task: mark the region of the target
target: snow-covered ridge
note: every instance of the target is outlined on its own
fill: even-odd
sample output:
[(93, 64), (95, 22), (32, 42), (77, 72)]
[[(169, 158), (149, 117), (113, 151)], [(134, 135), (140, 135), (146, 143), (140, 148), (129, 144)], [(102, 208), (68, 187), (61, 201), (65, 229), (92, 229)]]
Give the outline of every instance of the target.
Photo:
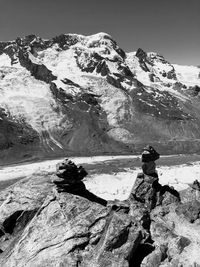
[(178, 80), (184, 84), (188, 86), (200, 85), (200, 68), (199, 68), (195, 66), (186, 66), (174, 64), (173, 65), (177, 74)]
[[(79, 34), (64, 34), (48, 40), (32, 35), (17, 39), (16, 41), (8, 42), (6, 46), (2, 41), (1, 46), (3, 46), (5, 51), (12, 50), (15, 62), (4, 61), (6, 60), (1, 57), (0, 64), (2, 66), (10, 66), (10, 62), (13, 65), (18, 63), (16, 51), (18, 46), (29, 52), (29, 57), (31, 61), (37, 64), (45, 64), (57, 75), (62, 78), (62, 76), (71, 75), (72, 81), (77, 82), (75, 73), (80, 72), (80, 66), (76, 66), (78, 61), (87, 69), (87, 66), (91, 64), (91, 59), (97, 55), (105, 59), (105, 65), (111, 74), (114, 73), (120, 73), (120, 69), (125, 68), (130, 69), (136, 79), (145, 85), (152, 86), (156, 83), (156, 87), (160, 83), (166, 87), (173, 86), (174, 83), (179, 82), (187, 86), (199, 85), (199, 75), (200, 71), (197, 67), (173, 65), (166, 61), (163, 56), (153, 52), (143, 52), (147, 56), (141, 60), (137, 55), (137, 52), (126, 53), (121, 49), (110, 35), (106, 33), (101, 32), (96, 34), (86, 36)], [(95, 71), (90, 71), (90, 74), (98, 75), (95, 68)], [(67, 64), (70, 65), (68, 69), (66, 68)]]
[[(161, 142), (186, 139), (190, 141), (194, 137), (199, 140), (200, 136), (197, 130), (200, 124), (198, 98), (200, 82), (198, 68), (173, 65), (162, 56), (153, 52), (146, 52), (139, 48), (136, 52), (125, 53), (111, 36), (104, 32), (88, 36), (77, 34), (63, 34), (47, 40), (34, 35), (30, 35), (10, 42), (0, 42), (0, 118), (5, 124), (0, 131), (0, 148), (9, 147), (27, 133), (21, 134), (21, 128), (17, 130), (16, 138), (10, 140), (5, 133), (7, 124), (16, 126), (23, 122), (29, 131), (29, 126), (38, 135), (39, 149), (45, 145), (45, 150), (52, 152), (66, 148), (69, 152), (76, 150), (81, 151), (85, 149), (89, 151), (101, 149), (106, 151), (133, 150), (137, 150), (141, 143), (148, 141)], [(110, 147), (111, 139), (116, 142)], [(1, 115), (1, 108), (7, 116)]]

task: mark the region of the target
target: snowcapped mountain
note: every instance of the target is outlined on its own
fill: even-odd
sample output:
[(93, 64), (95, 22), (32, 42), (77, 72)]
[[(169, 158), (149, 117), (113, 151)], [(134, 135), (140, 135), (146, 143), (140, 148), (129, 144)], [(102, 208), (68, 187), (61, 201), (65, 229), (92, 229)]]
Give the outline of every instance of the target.
[(200, 103), (199, 99), (200, 85), (200, 69), (192, 66), (182, 66), (170, 64), (163, 56), (153, 52), (147, 53), (141, 49), (131, 53), (125, 53), (109, 35), (104, 32), (89, 36), (73, 34), (64, 34), (48, 40), (31, 35), (8, 42), (0, 42), (0, 148), (1, 152), (0, 161), (3, 162), (45, 157), (78, 154), (122, 153), (139, 152), (142, 146), (148, 143), (159, 145), (159, 151), (166, 153), (200, 152), (200, 134), (199, 130), (200, 122)]

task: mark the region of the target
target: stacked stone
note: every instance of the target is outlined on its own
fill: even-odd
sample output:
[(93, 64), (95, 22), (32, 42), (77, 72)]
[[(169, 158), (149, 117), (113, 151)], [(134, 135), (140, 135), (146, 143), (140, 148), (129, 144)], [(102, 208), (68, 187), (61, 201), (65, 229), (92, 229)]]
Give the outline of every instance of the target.
[(180, 196), (178, 192), (173, 188), (166, 185), (162, 186), (158, 181), (158, 175), (156, 170), (156, 166), (155, 162), (159, 157), (160, 156), (153, 147), (149, 146), (148, 146), (143, 149), (142, 158), (142, 167), (143, 173), (139, 173), (136, 180), (131, 192), (129, 199), (132, 200), (136, 200), (142, 203), (150, 210), (151, 210), (157, 206), (162, 204), (164, 194), (169, 192), (170, 197), (175, 197), (176, 201), (180, 201)]
[(160, 189), (160, 185), (158, 182), (158, 173), (157, 175), (155, 160), (157, 160), (160, 156), (152, 146), (147, 146), (143, 149), (141, 161), (142, 161), (142, 168), (143, 172), (138, 174), (135, 183), (133, 187), (129, 199), (134, 199), (141, 202), (145, 204), (147, 204), (148, 205), (150, 210), (155, 207), (157, 200), (156, 194)]
[(149, 175), (154, 177), (158, 177), (156, 169), (156, 165), (155, 162), (160, 156), (158, 152), (151, 146), (147, 145), (143, 150), (142, 155), (142, 169), (144, 174)]
[(56, 176), (58, 176), (53, 179), (53, 182), (57, 187), (58, 192), (65, 191), (72, 193), (79, 192), (83, 190), (85, 190), (85, 186), (83, 182), (82, 181), (83, 179), (87, 174), (86, 170), (81, 166), (77, 167), (78, 166), (71, 161), (72, 160), (66, 159), (60, 163), (59, 162), (56, 166)]

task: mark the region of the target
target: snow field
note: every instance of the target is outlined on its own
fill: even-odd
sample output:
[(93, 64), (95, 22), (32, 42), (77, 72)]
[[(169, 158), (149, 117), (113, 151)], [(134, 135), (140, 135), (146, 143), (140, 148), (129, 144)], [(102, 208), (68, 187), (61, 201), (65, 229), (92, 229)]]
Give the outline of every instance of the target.
[[(106, 173), (90, 175), (90, 173), (84, 181), (88, 190), (97, 195), (108, 200), (115, 200), (113, 199), (125, 200), (129, 195), (136, 178), (138, 172), (142, 172), (140, 168), (131, 169), (127, 168), (120, 172), (109, 174)], [(196, 163), (171, 166), (169, 167), (165, 166), (161, 166), (157, 168), (159, 176), (159, 180), (162, 185), (167, 184), (174, 187), (177, 190), (181, 190), (186, 189), (195, 179), (200, 180), (200, 162), (194, 162)], [(41, 162), (24, 164), (14, 166), (2, 167), (0, 170), (0, 181), (30, 176), (34, 174), (39, 174), (45, 172), (50, 174), (55, 172), (55, 165), (63, 159), (58, 159), (56, 160), (49, 160)], [(79, 165), (84, 163), (93, 164), (104, 161), (120, 159), (134, 159), (138, 156), (96, 156), (94, 157), (75, 157), (69, 158), (74, 162)]]

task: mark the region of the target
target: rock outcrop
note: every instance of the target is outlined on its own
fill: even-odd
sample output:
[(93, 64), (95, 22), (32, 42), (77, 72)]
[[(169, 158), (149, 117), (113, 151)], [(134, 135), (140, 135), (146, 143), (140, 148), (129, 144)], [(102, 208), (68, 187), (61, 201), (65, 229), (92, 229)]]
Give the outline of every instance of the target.
[[(1, 207), (1, 226), (2, 232), (1, 241), (1, 251), (0, 262), (1, 266), (61, 266), (114, 266), (128, 266), (131, 260), (131, 256), (141, 242), (147, 239), (149, 235), (146, 229), (141, 225), (142, 211), (137, 210), (137, 217), (129, 216), (130, 204), (121, 202), (107, 204), (99, 202), (99, 198), (91, 193), (88, 199), (87, 195), (80, 196), (80, 190), (69, 194), (67, 191), (59, 193), (52, 183), (49, 183), (48, 178), (42, 177), (36, 177), (32, 180), (20, 181), (18, 184), (7, 190), (5, 194), (6, 198), (2, 203)], [(67, 177), (71, 173), (74, 186), (77, 185), (73, 176), (75, 172), (81, 169), (76, 167), (73, 163), (67, 161), (58, 165), (57, 174), (61, 177)], [(19, 187), (23, 190), (37, 189), (38, 194), (34, 194), (33, 201), (27, 202), (26, 194), (22, 199), (20, 194), (14, 196), (11, 202), (11, 196)], [(13, 217), (12, 230), (8, 231), (6, 225), (8, 220), (12, 220)], [(10, 214), (2, 216), (2, 211), (10, 206)], [(77, 180), (81, 179), (83, 171), (80, 171)], [(41, 201), (45, 194), (46, 198), (41, 206)], [(35, 211), (28, 216), (27, 210)], [(21, 206), (14, 204), (21, 200)], [(24, 217), (23, 224), (21, 216), (22, 212)], [(43, 191), (43, 196), (39, 195), (41, 191)]]
[[(56, 174), (47, 175), (43, 174), (22, 180), (1, 192), (0, 199), (0, 266), (11, 267), (33, 266), (38, 267), (64, 266), (68, 267), (134, 267), (181, 266), (185, 267), (194, 266), (199, 266), (199, 232), (200, 228), (197, 204), (200, 200), (198, 187), (192, 187), (181, 193), (181, 203), (177, 193), (171, 194), (170, 190), (163, 191), (161, 203), (157, 201), (153, 208), (148, 193), (153, 184), (143, 180), (143, 192), (147, 197), (142, 201), (134, 198), (132, 194), (126, 201), (107, 201), (101, 202), (98, 197), (93, 194), (88, 195), (83, 193), (87, 191), (86, 187), (80, 189), (79, 184), (86, 173), (82, 167), (78, 167), (71, 162), (67, 160), (65, 162), (58, 164)], [(53, 184), (57, 181), (56, 175), (62, 184), (62, 192)], [(133, 188), (132, 192), (141, 187), (140, 182), (141, 178), (137, 178), (136, 183)], [(78, 188), (76, 192), (67, 186), (65, 182)]]

